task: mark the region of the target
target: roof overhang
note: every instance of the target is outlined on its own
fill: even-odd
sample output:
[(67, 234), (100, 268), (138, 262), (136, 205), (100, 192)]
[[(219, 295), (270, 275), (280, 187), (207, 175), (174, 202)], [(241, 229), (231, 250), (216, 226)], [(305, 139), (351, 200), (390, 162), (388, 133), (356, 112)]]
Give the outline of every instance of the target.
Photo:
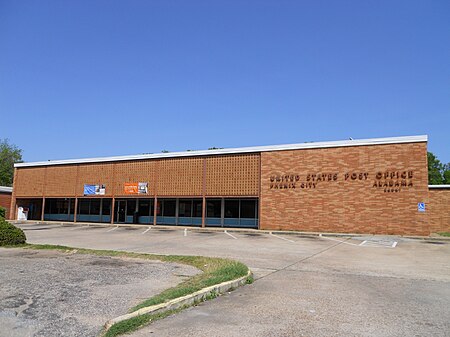
[(7, 193), (12, 193), (13, 189), (12, 187), (0, 186), (0, 192)]
[(343, 147), (364, 146), (407, 143), (427, 142), (428, 138), (425, 134), (418, 136), (413, 136), (397, 137), (347, 140), (320, 142), (310, 142), (294, 144), (248, 147), (223, 149), (190, 151), (150, 154), (106, 157), (77, 159), (59, 160), (35, 162), (23, 163), (18, 163), (13, 166), (18, 168), (23, 167), (46, 166), (74, 164), (97, 163), (106, 162), (127, 161), (152, 159), (209, 156), (217, 155), (238, 154), (242, 154), (266, 152), (292, 150), (326, 148)]
[(450, 189), (450, 185), (446, 184), (442, 185), (428, 185), (429, 189)]

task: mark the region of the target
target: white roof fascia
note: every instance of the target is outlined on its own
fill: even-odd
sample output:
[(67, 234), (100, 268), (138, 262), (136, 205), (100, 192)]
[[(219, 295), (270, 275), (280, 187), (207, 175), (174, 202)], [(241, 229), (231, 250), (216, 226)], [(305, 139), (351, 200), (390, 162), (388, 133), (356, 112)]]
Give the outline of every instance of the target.
[(12, 187), (0, 186), (0, 192), (12, 193), (13, 189)]
[(450, 189), (450, 185), (446, 184), (442, 184), (444, 185), (429, 185), (427, 186), (431, 189)]
[(374, 145), (397, 144), (404, 143), (427, 142), (428, 138), (425, 134), (418, 136), (411, 136), (367, 139), (319, 142), (264, 146), (234, 148), (210, 150), (203, 150), (163, 153), (106, 157), (75, 159), (47, 161), (24, 163), (16, 163), (14, 167), (22, 167), (45, 166), (73, 164), (96, 163), (105, 162), (126, 161), (150, 159), (189, 157), (233, 154), (252, 153), (291, 150), (312, 149), (321, 148), (345, 147)]

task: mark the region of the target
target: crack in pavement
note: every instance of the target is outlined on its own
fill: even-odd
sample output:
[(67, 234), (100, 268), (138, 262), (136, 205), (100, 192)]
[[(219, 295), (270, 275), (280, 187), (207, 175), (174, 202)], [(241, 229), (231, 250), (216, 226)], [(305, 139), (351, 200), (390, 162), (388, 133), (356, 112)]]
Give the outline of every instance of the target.
[(339, 241), (339, 242), (328, 247), (316, 253), (312, 254), (297, 261), (289, 264), (284, 267), (280, 269), (275, 270), (267, 274), (262, 276), (257, 279), (255, 279), (255, 282), (279, 272), (282, 271), (286, 270), (288, 268), (312, 258), (321, 254), (331, 249), (344, 243), (351, 238), (348, 238), (343, 241)]

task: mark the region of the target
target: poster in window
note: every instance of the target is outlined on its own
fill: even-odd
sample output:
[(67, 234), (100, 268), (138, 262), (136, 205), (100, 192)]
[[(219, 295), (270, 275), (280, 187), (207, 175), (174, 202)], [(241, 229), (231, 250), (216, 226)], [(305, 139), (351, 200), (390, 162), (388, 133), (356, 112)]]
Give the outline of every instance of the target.
[(148, 192), (148, 182), (139, 182), (138, 187), (138, 193), (141, 194), (147, 194)]
[(140, 182), (138, 183), (125, 183), (124, 186), (124, 193), (127, 194), (147, 194), (148, 192), (148, 183), (146, 182)]
[(138, 194), (138, 183), (125, 183), (124, 186), (124, 193), (127, 194)]
[(105, 195), (105, 191), (106, 189), (104, 184), (95, 185), (89, 184), (84, 184), (84, 195)]

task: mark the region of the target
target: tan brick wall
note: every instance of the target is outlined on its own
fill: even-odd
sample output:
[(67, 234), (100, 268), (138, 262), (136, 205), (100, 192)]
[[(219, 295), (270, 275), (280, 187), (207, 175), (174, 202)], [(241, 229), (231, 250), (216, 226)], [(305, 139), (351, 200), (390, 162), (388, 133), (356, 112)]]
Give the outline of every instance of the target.
[(259, 178), (260, 158), (260, 154), (250, 154), (248, 155), (236, 155), (209, 157), (206, 160), (206, 195), (225, 196), (257, 196), (259, 193)]
[(114, 167), (114, 163), (102, 163), (100, 164), (89, 164), (79, 165), (78, 167), (76, 191), (77, 196), (83, 196), (85, 184), (97, 185), (106, 185), (105, 196), (113, 196)]
[(11, 200), (12, 196), (11, 193), (8, 193), (0, 192), (0, 207), (2, 207), (6, 209), (5, 219), (9, 219), (10, 208), (11, 204)]
[(106, 184), (106, 196), (125, 196), (124, 189), (124, 183), (148, 182), (148, 196), (153, 196), (155, 192), (159, 196), (203, 196), (203, 184), (206, 183), (205, 191), (207, 195), (248, 195), (257, 196), (259, 192), (259, 154), (213, 157), (195, 157), (129, 161), (125, 162), (65, 165), (42, 167), (18, 168), (14, 188), (16, 198), (31, 197), (66, 197), (83, 196), (84, 184)]
[(156, 169), (157, 165), (157, 161), (130, 161), (128, 162), (119, 162), (115, 163), (115, 176), (113, 189), (116, 196), (125, 196), (124, 187), (124, 183), (131, 183), (148, 182), (148, 195), (154, 195), (155, 189)]
[(163, 196), (202, 196), (203, 176), (203, 158), (173, 158), (175, 159), (159, 160), (158, 165), (157, 190), (157, 194)]
[(435, 188), (429, 190), (429, 203), (427, 211), (429, 214), (430, 229), (432, 233), (446, 232), (450, 232), (450, 189), (433, 189)]
[(61, 197), (74, 195), (76, 186), (77, 168), (76, 166), (50, 166), (46, 168), (45, 176), (44, 193), (46, 197)]
[[(274, 229), (331, 232), (428, 235), (427, 213), (419, 213), (417, 209), (418, 202), (428, 202), (426, 143), (381, 145), (270, 152), (261, 154), (261, 210), (260, 229)], [(392, 188), (394, 192), (386, 192), (384, 187), (373, 187), (374, 183), (389, 184), (391, 179), (383, 179), (386, 172), (395, 174)], [(395, 187), (395, 181), (401, 185), (403, 179), (406, 184), (412, 182), (412, 186)], [(321, 175), (320, 181), (312, 178), (313, 174)], [(381, 179), (377, 179), (377, 172), (381, 172)], [(408, 172), (412, 172), (412, 178), (408, 178)], [(401, 178), (405, 171), (406, 179)]]

